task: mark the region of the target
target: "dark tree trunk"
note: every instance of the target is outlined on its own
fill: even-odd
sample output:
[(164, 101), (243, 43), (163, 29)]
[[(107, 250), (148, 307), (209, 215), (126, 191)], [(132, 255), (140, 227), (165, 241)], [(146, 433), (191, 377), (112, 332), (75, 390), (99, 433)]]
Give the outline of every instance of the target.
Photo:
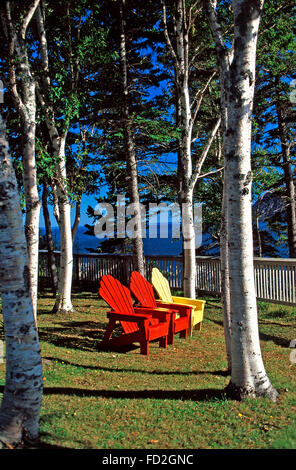
[(132, 239), (133, 264), (133, 268), (138, 271), (143, 275), (145, 274), (144, 267), (144, 257), (142, 223), (142, 218), (140, 200), (138, 186), (137, 160), (134, 139), (134, 132), (132, 122), (132, 118), (130, 114), (129, 97), (128, 64), (126, 45), (125, 23), (124, 16), (125, 0), (121, 0), (120, 7), (120, 59), (122, 75), (122, 82), (124, 103), (122, 111), (126, 157), (128, 180), (129, 198), (133, 208), (134, 221)]
[(51, 224), (50, 219), (48, 207), (48, 194), (47, 183), (48, 182), (44, 181), (43, 186), (42, 201), (44, 221), (45, 221), (46, 237), (48, 257), (48, 265), (50, 273), (51, 279), (52, 290), (55, 296), (57, 292), (58, 282), (58, 278), (55, 258), (53, 241)]

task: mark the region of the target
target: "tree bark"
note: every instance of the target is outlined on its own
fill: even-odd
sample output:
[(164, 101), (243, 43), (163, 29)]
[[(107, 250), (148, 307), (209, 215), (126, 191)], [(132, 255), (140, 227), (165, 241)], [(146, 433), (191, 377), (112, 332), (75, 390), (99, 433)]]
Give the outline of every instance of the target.
[(73, 249), (71, 227), (71, 206), (68, 195), (67, 186), (67, 178), (65, 152), (65, 146), (69, 124), (66, 125), (63, 131), (59, 131), (56, 125), (54, 111), (51, 103), (45, 100), (44, 96), (48, 95), (50, 85), (48, 55), (47, 42), (43, 16), (39, 6), (36, 11), (36, 16), (38, 31), (40, 42), (43, 77), (42, 86), (38, 86), (38, 97), (43, 110), (48, 131), (55, 155), (57, 159), (55, 178), (55, 195), (58, 206), (55, 207), (55, 212), (60, 230), (60, 244), (61, 250), (58, 289), (57, 297), (53, 311), (56, 312), (65, 313), (73, 311), (71, 296), (73, 264)]
[(123, 99), (123, 107), (122, 111), (123, 115), (124, 140), (125, 144), (127, 171), (128, 178), (129, 198), (134, 210), (134, 218), (135, 222), (132, 237), (133, 268), (145, 276), (144, 260), (143, 235), (147, 235), (142, 233), (142, 214), (140, 204), (140, 199), (138, 187), (138, 183), (137, 160), (134, 139), (134, 133), (132, 123), (132, 117), (130, 113), (129, 98), (128, 62), (126, 46), (125, 21), (124, 18), (125, 0), (121, 0), (120, 5), (120, 59), (122, 75)]
[(26, 443), (36, 443), (39, 433), (39, 420), (43, 386), (42, 368), (38, 335), (33, 310), (32, 299), (30, 293), (29, 266), (26, 241), (23, 227), (17, 183), (9, 155), (5, 129), (2, 118), (0, 116), (0, 282), (6, 346), (6, 379), (4, 392), (0, 410), (0, 447), (21, 447)]
[(65, 150), (66, 134), (58, 139), (59, 143), (57, 171), (57, 176), (59, 181), (57, 185), (57, 192), (59, 209), (60, 247), (61, 254), (60, 259), (60, 264), (58, 288), (58, 292), (57, 297), (53, 311), (61, 313), (68, 313), (73, 311), (71, 296), (73, 269), (73, 249), (71, 223), (71, 206), (67, 192), (66, 181), (66, 173)]
[(203, 164), (208, 154), (211, 145), (220, 124), (220, 118), (211, 131), (208, 141), (193, 166), (192, 157), (192, 137), (193, 127), (205, 93), (213, 77), (211, 76), (204, 87), (196, 92), (195, 97), (191, 99), (189, 77), (190, 70), (189, 57), (189, 33), (194, 24), (195, 18), (198, 12), (198, 2), (193, 2), (190, 7), (186, 7), (185, 2), (181, 0), (176, 0), (175, 31), (175, 48), (171, 40), (167, 26), (166, 3), (162, 0), (163, 8), (163, 22), (165, 39), (174, 64), (176, 95), (176, 108), (177, 126), (180, 130), (180, 141), (178, 149), (178, 200), (182, 207), (183, 257), (184, 266), (183, 287), (185, 297), (196, 298), (196, 244), (194, 220), (194, 189), (200, 176)]
[(228, 213), (227, 190), (227, 183), (224, 171), (224, 177), (223, 194), (221, 216), (221, 224), (220, 247), (221, 276), (221, 296), (223, 312), (223, 323), (225, 340), (227, 361), (228, 365), (228, 370), (231, 371), (231, 314), (230, 291), (229, 266), (229, 257), (228, 234), (229, 227), (228, 226)]
[(72, 228), (72, 239), (73, 247), (77, 233), (77, 231), (79, 226), (81, 214), (81, 198), (79, 198), (76, 202), (76, 206), (75, 217), (74, 222)]
[(196, 257), (195, 234), (193, 210), (193, 191), (189, 191), (191, 190), (185, 192), (182, 199), (182, 225), (183, 247), (183, 262), (184, 268), (183, 281), (184, 297), (195, 298), (195, 293), (196, 289), (195, 285), (196, 277)]
[(180, 128), (181, 132), (180, 145), (180, 156), (179, 163), (181, 167), (179, 173), (182, 177), (179, 195), (179, 200), (182, 205), (182, 224), (183, 246), (184, 274), (183, 282), (184, 296), (191, 298), (195, 298), (196, 261), (195, 258), (195, 238), (193, 208), (193, 188), (191, 187), (192, 169), (191, 148), (193, 121), (191, 112), (189, 88), (188, 51), (189, 43), (188, 32), (185, 28), (185, 21), (182, 1), (180, 0), (177, 3), (176, 26), (176, 55), (178, 63), (177, 70), (177, 88), (179, 97), (180, 109)]
[[(37, 320), (38, 265), (39, 241), (39, 221), (41, 204), (39, 198), (37, 183), (37, 172), (35, 156), (36, 109), (35, 80), (32, 74), (27, 54), (25, 42), (27, 27), (36, 9), (39, 1), (35, 0), (26, 11), (20, 27), (17, 30), (13, 21), (10, 6), (10, 2), (6, 2), (5, 14), (6, 22), (6, 30), (9, 43), (9, 68), (10, 84), (15, 105), (21, 120), (23, 156), (22, 154), (23, 170), (23, 180), (26, 205), (25, 232), (27, 243), (29, 259), (30, 285), (35, 319)], [(16, 75), (16, 66), (21, 70), (19, 86)]]
[(48, 207), (48, 193), (47, 184), (48, 184), (45, 180), (43, 183), (42, 203), (44, 220), (45, 222), (46, 235), (48, 258), (48, 265), (50, 273), (52, 289), (54, 295), (56, 295), (58, 286), (58, 278), (55, 257), (54, 252), (54, 248), (52, 235), (52, 231), (49, 212)]
[(232, 4), (234, 17), (234, 37), (231, 61), (223, 40), (221, 30), (216, 14), (216, 1), (204, 2), (208, 15), (215, 42), (220, 70), (220, 76), (225, 77), (221, 84), (222, 106), (226, 107), (227, 116), (223, 136), (228, 217), (229, 269), (231, 320), (231, 379), (227, 389), (228, 393), (238, 399), (243, 399), (247, 397), (266, 396), (276, 401), (277, 393), (270, 381), (265, 370), (260, 347), (256, 297), (254, 278), (252, 225), (251, 190), (252, 173), (251, 168), (251, 125), (255, 78), (256, 47), (260, 20), (263, 7), (263, 0), (256, 1), (234, 0)]

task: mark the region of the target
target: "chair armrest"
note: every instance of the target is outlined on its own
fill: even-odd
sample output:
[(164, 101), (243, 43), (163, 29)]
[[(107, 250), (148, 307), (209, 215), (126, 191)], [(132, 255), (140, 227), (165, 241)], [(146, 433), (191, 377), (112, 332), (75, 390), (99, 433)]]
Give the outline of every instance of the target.
[(133, 314), (126, 314), (114, 312), (108, 312), (107, 315), (108, 318), (112, 318), (119, 321), (129, 321), (138, 323), (139, 322), (143, 322), (144, 320), (148, 320), (152, 318), (152, 315), (143, 313), (144, 314), (139, 313)]
[(166, 307), (176, 311), (177, 312), (182, 316), (189, 316), (193, 307), (189, 305), (176, 304), (172, 303), (165, 303), (161, 301), (157, 301), (157, 306), (162, 307)]
[(161, 321), (165, 321), (165, 322), (169, 321), (170, 316), (172, 312), (170, 312), (170, 309), (164, 308), (152, 308), (146, 307), (140, 306), (142, 307), (134, 307), (134, 309), (136, 313), (149, 314), (153, 317), (159, 318)]
[(173, 296), (173, 299), (177, 304), (190, 305), (196, 308), (203, 310), (206, 303), (206, 301), (197, 299), (186, 298), (184, 297), (179, 297)]

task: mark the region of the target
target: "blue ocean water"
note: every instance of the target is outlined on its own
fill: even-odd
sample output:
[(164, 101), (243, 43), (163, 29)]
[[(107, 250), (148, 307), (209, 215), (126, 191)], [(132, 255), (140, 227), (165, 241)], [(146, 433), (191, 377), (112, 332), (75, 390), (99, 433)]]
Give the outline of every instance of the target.
[[(150, 238), (148, 237), (143, 239), (144, 249), (144, 253), (147, 255), (182, 255), (182, 238), (172, 238), (169, 231), (169, 238)], [(101, 244), (103, 240), (91, 235), (86, 234), (87, 228), (79, 226), (74, 244), (74, 253), (78, 253), (85, 254), (96, 251)], [(215, 242), (214, 244), (209, 234), (203, 232), (202, 241), (203, 255), (214, 256), (219, 256), (219, 248)], [(288, 258), (288, 249), (287, 244), (283, 244), (278, 247), (278, 252), (277, 257)], [(59, 241), (59, 231), (58, 227), (53, 227), (53, 237), (56, 249), (60, 250)], [(45, 235), (45, 229), (41, 227), (40, 231), (41, 237)]]
[[(156, 254), (171, 255), (179, 255), (182, 251), (182, 239), (162, 238), (143, 238), (144, 249), (144, 253), (148, 255)], [(90, 250), (97, 250), (97, 249), (105, 239), (99, 239), (94, 236), (86, 234), (87, 230), (85, 227), (79, 227), (77, 233), (74, 244), (74, 253), (78, 253), (85, 254), (90, 252)], [(59, 231), (58, 227), (53, 227), (52, 230), (54, 243), (57, 250), (60, 250), (59, 237)], [(45, 235), (45, 228), (40, 228), (41, 237)]]
[[(172, 238), (169, 231), (169, 238), (150, 238), (148, 237), (143, 239), (144, 251), (145, 255), (178, 255), (182, 254), (182, 238)], [(97, 249), (105, 239), (99, 239), (94, 236), (86, 234), (87, 230), (85, 227), (79, 227), (77, 233), (74, 244), (74, 253), (78, 253), (85, 254)], [(53, 227), (52, 230), (55, 247), (58, 251), (60, 249), (59, 240), (59, 231), (58, 227)], [(41, 237), (45, 236), (45, 228), (40, 228)], [(206, 234), (202, 237), (206, 240)], [(216, 253), (208, 253), (213, 255)]]

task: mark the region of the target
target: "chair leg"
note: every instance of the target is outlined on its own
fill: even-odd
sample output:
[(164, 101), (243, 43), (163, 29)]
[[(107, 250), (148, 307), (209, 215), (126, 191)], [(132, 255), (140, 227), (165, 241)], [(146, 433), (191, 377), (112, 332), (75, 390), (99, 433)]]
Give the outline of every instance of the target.
[(187, 330), (187, 333), (189, 337), (193, 337), (192, 336), (193, 327), (191, 318), (190, 317), (189, 326)]
[(187, 330), (182, 330), (180, 333), (180, 338), (186, 339), (187, 337)]
[(106, 328), (103, 340), (103, 343), (105, 343), (109, 341), (110, 339), (115, 326), (116, 322), (114, 319), (110, 319), (108, 324)]
[(161, 338), (159, 342), (159, 347), (166, 348), (167, 348), (168, 340), (167, 336), (165, 336)]
[(172, 328), (171, 328), (168, 335), (167, 340), (167, 344), (172, 345), (174, 344), (174, 332)]
[(144, 341), (140, 341), (140, 353), (144, 355), (149, 355), (149, 341), (145, 340), (146, 341), (142, 340)]
[(194, 327), (195, 330), (201, 331), (202, 326), (202, 322), (198, 322), (200, 323), (197, 323)]
[(140, 344), (140, 353), (144, 355), (149, 355), (149, 342), (147, 330), (146, 331), (145, 325), (139, 325), (138, 340)]

